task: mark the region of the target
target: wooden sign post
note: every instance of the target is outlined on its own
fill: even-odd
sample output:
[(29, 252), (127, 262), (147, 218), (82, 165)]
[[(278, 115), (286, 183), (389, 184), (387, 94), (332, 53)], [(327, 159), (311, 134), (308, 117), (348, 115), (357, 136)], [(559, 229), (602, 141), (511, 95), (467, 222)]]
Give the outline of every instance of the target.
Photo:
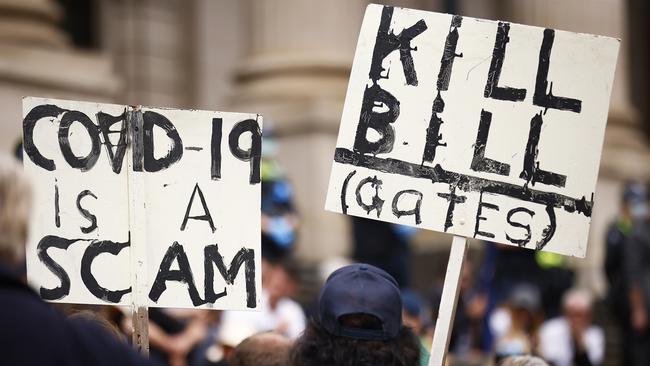
[[(132, 344), (139, 352), (145, 355), (149, 355), (148, 308), (147, 296), (146, 237), (146, 208), (144, 200), (131, 199), (129, 203), (129, 209), (128, 213), (130, 232), (130, 244), (131, 287), (133, 291), (131, 298), (132, 324), (133, 329), (132, 338)], [(133, 149), (127, 149), (127, 177), (129, 196), (142, 197), (146, 194), (144, 187), (144, 176), (134, 168), (134, 160)], [(132, 143), (143, 125), (142, 113), (138, 107), (126, 112), (126, 117), (128, 133), (127, 138), (131, 137), (128, 142)]]
[(461, 276), (468, 247), (468, 243), (466, 238), (454, 235), (453, 239), (445, 277), (437, 321), (432, 345), (430, 355), (429, 366), (439, 366), (444, 365), (447, 349), (449, 344), (459, 296)]
[(33, 182), (35, 207), (27, 250), (27, 278), (45, 300), (65, 303), (131, 305), (133, 317), (133, 344), (143, 353), (148, 353), (148, 307), (157, 307), (248, 310), (258, 309), (261, 288), (260, 203), (261, 119), (260, 115), (190, 110), (165, 109), (35, 98), (25, 98), (23, 102), (25, 170)]
[(362, 24), (348, 87), (329, 184), (326, 210), (446, 233), (454, 234), (429, 366), (442, 366), (447, 352), (459, 291), (459, 280), (467, 247), (466, 237), (581, 257), (585, 256), (595, 188), (619, 43), (616, 39), (564, 31), (379, 5), (369, 5)]

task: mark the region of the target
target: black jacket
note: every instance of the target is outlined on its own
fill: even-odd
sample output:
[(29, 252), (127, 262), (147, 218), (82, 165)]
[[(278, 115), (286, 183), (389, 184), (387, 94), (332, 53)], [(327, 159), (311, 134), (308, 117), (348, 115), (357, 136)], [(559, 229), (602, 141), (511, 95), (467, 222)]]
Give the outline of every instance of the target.
[(79, 319), (69, 320), (61, 313), (40, 299), (38, 295), (9, 270), (0, 264), (0, 365), (37, 365), (41, 366), (58, 365), (84, 366), (95, 365), (152, 365), (149, 361), (138, 354), (127, 344), (122, 342), (91, 321)]

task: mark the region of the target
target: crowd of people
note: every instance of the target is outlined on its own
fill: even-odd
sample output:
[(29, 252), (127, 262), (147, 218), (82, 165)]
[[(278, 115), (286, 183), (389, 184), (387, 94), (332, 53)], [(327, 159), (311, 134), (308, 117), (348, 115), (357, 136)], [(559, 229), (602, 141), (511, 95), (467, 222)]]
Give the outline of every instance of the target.
[[(465, 365), (484, 365), (499, 364), (510, 357), (534, 354), (556, 366), (602, 365), (604, 360), (605, 340), (603, 328), (593, 323), (593, 317), (595, 302), (593, 294), (586, 289), (575, 287), (573, 271), (569, 270), (565, 259), (559, 255), (524, 250), (504, 245), (486, 243), (480, 260), (466, 262), (461, 275), (459, 300), (450, 341), (449, 351), (452, 364)], [(408, 288), (408, 284), (402, 284), (403, 312), (404, 323), (410, 327), (420, 339), (423, 350), (430, 348), (442, 292), (442, 280), (427, 293), (418, 294)], [(355, 258), (362, 261), (373, 263), (372, 258)], [(375, 223), (374, 226), (390, 224)]]
[[(128, 345), (132, 328), (129, 310), (108, 306), (53, 306), (42, 301), (25, 283), (24, 261), (29, 209), (29, 188), (18, 163), (7, 157), (0, 159), (0, 322), (4, 362), (27, 365), (74, 364), (202, 366), (219, 365), (427, 365), (441, 294), (441, 285), (432, 285), (428, 292), (414, 291), (410, 285), (410, 261), (409, 242), (415, 231), (389, 223), (353, 218), (354, 251), (348, 265), (322, 265), (322, 285), (318, 298), (295, 301), (301, 290), (301, 271), (292, 257), (300, 218), (293, 204), (291, 188), (277, 164), (267, 157), (262, 160), (262, 290), (259, 312), (164, 309), (149, 309), (150, 356), (142, 357)], [(604, 364), (605, 332), (594, 320), (595, 297), (587, 289), (575, 287), (574, 277), (563, 256), (487, 243), (480, 259), (466, 262), (462, 275), (460, 295), (449, 348), (448, 364), (467, 365), (514, 365), (595, 366)], [(645, 188), (633, 183), (625, 189), (621, 214), (608, 233), (605, 269), (610, 284), (607, 304), (618, 323), (623, 346), (622, 365), (644, 365), (650, 357), (649, 307), (650, 296), (650, 250), (650, 226)]]

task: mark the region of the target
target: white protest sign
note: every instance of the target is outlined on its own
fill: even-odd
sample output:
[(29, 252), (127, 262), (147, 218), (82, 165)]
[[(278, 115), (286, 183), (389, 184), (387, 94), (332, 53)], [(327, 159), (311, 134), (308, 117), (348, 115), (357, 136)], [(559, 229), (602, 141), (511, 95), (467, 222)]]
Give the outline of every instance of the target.
[(370, 5), (366, 11), (358, 42), (343, 112), (326, 203), (328, 210), (458, 235), (569, 255), (584, 257), (619, 41), (605, 37), (407, 9)]
[[(261, 145), (261, 119), (260, 115), (190, 110), (163, 109), (35, 98), (24, 98), (24, 167), (34, 187), (34, 214), (27, 251), (28, 279), (45, 300), (70, 303), (131, 305), (134, 288), (146, 288), (146, 302), (138, 306), (230, 309), (253, 309), (258, 307), (260, 294), (260, 190), (259, 169)], [(134, 245), (141, 245), (143, 256), (132, 258)], [(134, 276), (134, 262), (142, 265), (143, 276)]]

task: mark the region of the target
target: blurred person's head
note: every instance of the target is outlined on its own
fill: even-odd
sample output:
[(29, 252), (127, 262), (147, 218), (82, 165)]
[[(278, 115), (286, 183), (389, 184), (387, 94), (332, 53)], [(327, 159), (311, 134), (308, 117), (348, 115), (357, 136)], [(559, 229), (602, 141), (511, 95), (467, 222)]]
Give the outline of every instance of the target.
[(520, 284), (513, 287), (508, 300), (508, 304), (511, 312), (512, 327), (529, 333), (537, 326), (540, 320), (539, 317), (541, 306), (541, 297), (540, 290), (535, 286), (528, 284)]
[(402, 304), (401, 293), (395, 280), (386, 272), (376, 267), (365, 264), (351, 264), (332, 273), (321, 290), (319, 298), (319, 319), (311, 321), (302, 337), (298, 339), (291, 353), (291, 365), (325, 365), (394, 365), (398, 366), (415, 365), (419, 363), (420, 351), (418, 340), (409, 328), (402, 326)]
[(425, 306), (424, 301), (418, 294), (410, 290), (402, 290), (402, 297), (403, 306), (402, 317), (404, 326), (411, 328), (416, 334), (420, 334), (422, 332), (424, 324), (423, 317), (425, 310), (424, 311)]
[(292, 343), (289, 339), (279, 334), (271, 332), (267, 332), (254, 335), (241, 342), (236, 348), (229, 364), (232, 366), (284, 366), (288, 363), (289, 351)]
[(506, 358), (497, 365), (499, 366), (550, 366), (545, 361), (540, 358), (532, 356), (526, 356), (515, 356)]
[(509, 295), (507, 302), (507, 306), (509, 317), (509, 329), (496, 340), (495, 345), (495, 359), (498, 361), (510, 356), (517, 356), (531, 353), (533, 349), (533, 339), (542, 320), (540, 311), (541, 305), (541, 297), (539, 289), (531, 284), (523, 283), (513, 287)]
[(234, 356), (236, 347), (246, 339), (252, 336), (256, 333), (256, 329), (249, 324), (238, 322), (234, 320), (226, 320), (222, 322), (217, 335), (218, 346), (220, 349), (220, 358), (230, 361)]
[(581, 328), (585, 328), (592, 322), (592, 313), (593, 297), (590, 292), (584, 289), (570, 289), (563, 297), (562, 303), (564, 316), (572, 327)]
[(268, 292), (270, 306), (274, 307), (280, 299), (294, 296), (298, 288), (299, 283), (298, 278), (298, 272), (297, 263), (289, 257), (284, 260), (276, 263), (268, 261), (266, 263), (266, 268), (264, 269), (263, 288)]
[(98, 325), (116, 338), (121, 341), (126, 341), (124, 334), (120, 331), (118, 327), (103, 316), (97, 312), (89, 310), (83, 310), (72, 313), (67, 317), (74, 322), (82, 322), (93, 323)]
[(640, 182), (628, 182), (625, 186), (622, 197), (622, 209), (621, 209), (623, 216), (635, 219), (647, 217), (648, 213), (648, 199), (646, 186)]
[(9, 156), (0, 154), (0, 262), (13, 267), (23, 262), (25, 257), (25, 247), (28, 230), (30, 207), (31, 202), (30, 189), (28, 182), (19, 163)]

